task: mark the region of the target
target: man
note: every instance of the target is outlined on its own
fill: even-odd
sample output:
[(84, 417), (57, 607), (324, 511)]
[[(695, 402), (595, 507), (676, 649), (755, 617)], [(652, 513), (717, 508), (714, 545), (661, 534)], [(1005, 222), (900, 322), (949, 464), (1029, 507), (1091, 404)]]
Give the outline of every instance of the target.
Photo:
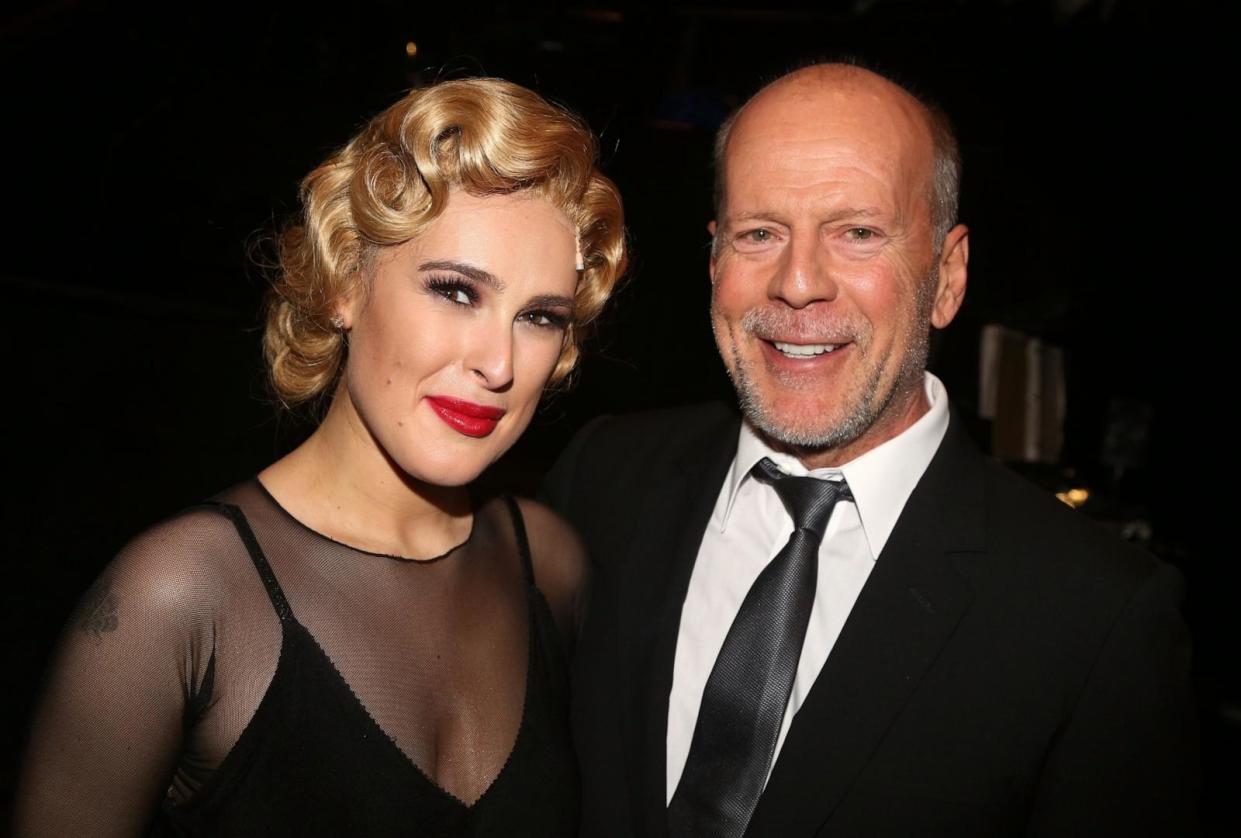
[(581, 532), (597, 565), (591, 611), (578, 648), (574, 720), (584, 777), (584, 835), (812, 835), (1181, 834), (1191, 828), (1197, 765), (1179, 577), (985, 459), (966, 439), (941, 383), (924, 371), (929, 329), (948, 326), (961, 305), (967, 277), (968, 232), (955, 222), (958, 165), (954, 139), (943, 120), (896, 84), (854, 66), (820, 65), (789, 74), (754, 96), (723, 131), (717, 150), (717, 215), (710, 266), (713, 330), (745, 418), (716, 405), (596, 421), (578, 434), (549, 477), (548, 496)]

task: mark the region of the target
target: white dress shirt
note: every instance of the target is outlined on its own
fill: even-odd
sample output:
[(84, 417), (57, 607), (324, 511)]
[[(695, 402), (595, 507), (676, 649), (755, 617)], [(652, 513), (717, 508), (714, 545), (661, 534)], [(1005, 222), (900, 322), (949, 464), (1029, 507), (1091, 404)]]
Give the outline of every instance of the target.
[(792, 520), (772, 487), (750, 477), (752, 468), (765, 456), (790, 475), (847, 480), (855, 501), (837, 503), (820, 546), (816, 593), (791, 694), (778, 736), (773, 767), (792, 720), (808, 694), (909, 497), (940, 445), (949, 423), (946, 391), (938, 378), (926, 372), (925, 387), (930, 409), (904, 432), (838, 468), (807, 470), (795, 457), (772, 450), (743, 422), (736, 456), (721, 488), (697, 556), (682, 609), (668, 709), (666, 799), (670, 801), (683, 772), (707, 679), (743, 599), (762, 570), (784, 546), (793, 530)]

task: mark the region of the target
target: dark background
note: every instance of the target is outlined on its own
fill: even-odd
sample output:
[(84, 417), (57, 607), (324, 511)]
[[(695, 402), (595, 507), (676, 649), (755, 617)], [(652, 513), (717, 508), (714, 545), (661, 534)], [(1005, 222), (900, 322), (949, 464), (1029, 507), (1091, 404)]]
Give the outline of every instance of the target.
[[(264, 386), (259, 349), (263, 241), (295, 212), (297, 180), (365, 121), (416, 83), (486, 73), (518, 81), (583, 114), (601, 138), (603, 167), (625, 194), (633, 251), (631, 276), (589, 348), (576, 388), (549, 401), (525, 439), (483, 482), (531, 491), (570, 433), (591, 415), (722, 397), (731, 392), (709, 336), (707, 266), (711, 136), (723, 117), (765, 81), (808, 59), (854, 56), (888, 70), (944, 106), (957, 125), (966, 164), (961, 217), (972, 229), (971, 276), (965, 306), (931, 361), (965, 416), (977, 409), (977, 339), (983, 323), (1003, 323), (1066, 349), (1069, 395), (1062, 467), (1023, 470), (1048, 488), (1085, 484), (1095, 492), (1084, 511), (1115, 526), (1137, 520), (1150, 524), (1150, 547), (1187, 577), (1207, 767), (1207, 815), (1220, 835), (1239, 826), (1225, 793), (1241, 781), (1241, 680), (1236, 663), (1233, 553), (1215, 535), (1225, 514), (1215, 475), (1232, 466), (1220, 419), (1235, 370), (1223, 348), (1231, 275), (1218, 267), (1235, 221), (1216, 151), (1223, 128), (1215, 91), (1220, 20), (1207, 2), (1096, 0), (858, 0), (809, 4), (778, 1), (772, 6), (726, 3), (656, 8), (634, 3), (401, 3), (259, 4), (236, 10), (205, 3), (163, 8), (99, 2), (26, 3), (0, 15), (2, 236), (5, 477), (3, 627), (5, 721), (0, 734), (0, 787), (10, 787), (27, 715), (55, 635), (79, 593), (128, 537), (157, 519), (261, 470), (309, 431), (309, 419), (278, 414)], [(1121, 468), (1107, 436), (1120, 422), (1140, 431)]]

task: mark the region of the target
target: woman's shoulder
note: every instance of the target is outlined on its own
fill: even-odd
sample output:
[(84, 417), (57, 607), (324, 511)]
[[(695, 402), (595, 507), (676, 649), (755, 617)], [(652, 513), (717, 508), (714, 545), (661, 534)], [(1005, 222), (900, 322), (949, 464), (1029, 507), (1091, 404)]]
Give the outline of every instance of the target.
[(228, 505), (212, 500), (189, 506), (149, 526), (130, 539), (120, 551), (121, 556), (130, 557), (131, 561), (151, 561), (161, 566), (175, 568), (178, 559), (199, 565), (220, 553), (220, 549), (234, 544), (241, 545), (235, 523), (227, 511)]
[(517, 497), (516, 501), (527, 533), (535, 583), (546, 599), (560, 623), (573, 624), (589, 581), (589, 559), (584, 545), (574, 528), (563, 518), (549, 507), (533, 499)]
[(203, 503), (182, 510), (142, 530), (125, 544), (101, 575), (94, 588), (109, 590), (114, 599), (124, 598), (131, 606), (168, 616), (199, 613), (219, 597), (226, 587), (226, 579), (235, 574), (237, 563), (248, 555), (234, 523), (218, 503)]

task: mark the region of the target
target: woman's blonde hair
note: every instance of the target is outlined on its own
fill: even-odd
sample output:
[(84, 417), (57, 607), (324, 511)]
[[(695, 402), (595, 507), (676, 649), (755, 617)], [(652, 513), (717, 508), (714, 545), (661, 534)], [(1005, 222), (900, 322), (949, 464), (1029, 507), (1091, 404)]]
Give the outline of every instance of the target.
[(451, 188), (482, 196), (529, 191), (544, 198), (565, 213), (577, 231), (584, 263), (575, 293), (573, 314), (551, 383), (562, 381), (576, 365), (583, 330), (600, 312), (626, 265), (622, 204), (616, 186), (595, 168), (597, 143), (582, 121), (527, 89), (499, 79), (479, 78), (444, 82), (413, 91), (374, 118), (349, 143), (310, 173), (301, 184), (302, 219), (279, 238), (279, 272), (268, 295), (264, 348), (274, 392), (286, 407), (305, 403), (330, 390), (338, 379), (346, 351), (344, 334), (331, 323), (339, 299), (359, 290), (366, 267), (377, 249), (414, 239), (444, 210)]

